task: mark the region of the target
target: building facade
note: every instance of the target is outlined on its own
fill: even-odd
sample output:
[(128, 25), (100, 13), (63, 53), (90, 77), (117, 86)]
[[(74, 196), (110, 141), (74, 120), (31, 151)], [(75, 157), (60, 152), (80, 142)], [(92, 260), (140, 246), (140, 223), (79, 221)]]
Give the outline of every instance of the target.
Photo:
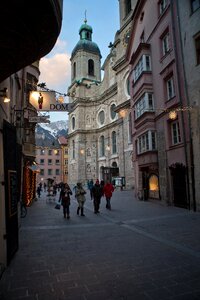
[[(19, 234), (20, 200), (23, 198), (27, 205), (32, 201), (35, 191), (35, 176), (32, 166), (35, 157), (34, 144), (34, 130), (35, 124), (29, 122), (29, 116), (35, 116), (36, 112), (29, 103), (29, 90), (35, 90), (39, 75), (38, 62), (40, 58), (50, 52), (54, 45), (60, 32), (62, 19), (62, 0), (45, 0), (41, 3), (38, 1), (29, 1), (29, 3), (20, 0), (16, 2), (10, 1), (1, 1), (0, 5), (1, 25), (0, 64), (0, 173), (0, 276), (5, 268), (11, 261), (19, 246), (18, 239)], [(6, 98), (10, 98), (10, 102), (5, 102)], [(8, 23), (8, 10), (10, 18)], [(37, 25), (35, 20), (37, 14)]]
[(200, 211), (200, 176), (199, 172), (200, 150), (200, 136), (199, 132), (200, 116), (200, 40), (200, 1), (193, 0), (189, 1), (184, 0), (182, 1), (176, 1), (173, 3), (173, 17), (177, 39), (177, 43), (179, 46), (179, 64), (182, 68), (181, 72), (184, 77), (184, 90), (187, 100), (187, 104), (190, 108), (188, 111), (188, 124), (190, 132), (190, 163), (189, 168), (191, 175), (191, 185), (192, 185), (190, 197), (192, 209)]
[[(120, 15), (120, 28), (116, 33), (114, 42), (109, 44), (110, 52), (102, 67), (101, 66), (101, 54), (97, 44), (92, 41), (92, 27), (88, 25), (86, 20), (79, 30), (80, 38), (71, 55), (72, 82), (68, 90), (69, 99), (74, 105), (72, 110), (69, 115), (69, 133), (68, 137), (70, 150), (69, 157), (69, 183), (73, 184), (79, 181), (85, 182), (91, 179), (95, 180), (97, 178), (111, 181), (120, 178), (120, 183), (129, 188), (134, 188), (134, 176), (132, 160), (132, 153), (133, 149), (131, 140), (130, 125), (130, 116), (129, 112), (130, 100), (128, 77), (129, 66), (125, 58), (126, 49), (129, 37), (132, 20), (132, 14), (136, 1), (124, 1), (119, 1)], [(104, 72), (103, 80), (101, 80), (101, 68)]]
[(36, 149), (36, 161), (40, 169), (40, 171), (37, 175), (37, 179), (36, 181), (37, 185), (46, 183), (47, 186), (49, 182), (49, 181), (54, 183), (52, 184), (58, 184), (62, 182), (62, 168), (61, 170), (62, 162), (62, 150), (60, 144), (57, 142), (54, 143), (54, 145), (50, 144), (46, 141), (42, 142), (44, 143), (37, 144)]
[[(193, 193), (194, 178), (192, 174), (191, 130), (189, 116), (189, 111), (187, 95), (185, 91), (185, 85), (186, 85), (181, 55), (180, 32), (177, 22), (177, 9), (180, 4), (182, 12), (186, 12), (187, 4), (184, 8), (182, 1), (155, 1), (152, 3), (142, 0), (138, 1), (133, 16), (133, 24), (127, 57), (130, 65), (130, 72), (129, 77), (131, 89), (132, 136), (134, 152), (133, 159), (135, 168), (135, 191), (139, 198), (146, 199), (156, 199), (166, 204), (170, 204), (194, 210)], [(192, 1), (187, 1), (189, 6)]]

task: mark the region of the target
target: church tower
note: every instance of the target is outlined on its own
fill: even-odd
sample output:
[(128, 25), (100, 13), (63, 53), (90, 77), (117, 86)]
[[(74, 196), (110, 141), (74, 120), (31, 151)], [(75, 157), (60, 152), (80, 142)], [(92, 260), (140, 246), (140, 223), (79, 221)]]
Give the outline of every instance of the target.
[(101, 80), (101, 54), (98, 45), (92, 41), (92, 34), (93, 32), (92, 27), (87, 24), (87, 20), (85, 18), (84, 24), (80, 27), (79, 31), (80, 39), (74, 48), (71, 55), (71, 88), (75, 84), (86, 86), (90, 86), (93, 83), (99, 83)]

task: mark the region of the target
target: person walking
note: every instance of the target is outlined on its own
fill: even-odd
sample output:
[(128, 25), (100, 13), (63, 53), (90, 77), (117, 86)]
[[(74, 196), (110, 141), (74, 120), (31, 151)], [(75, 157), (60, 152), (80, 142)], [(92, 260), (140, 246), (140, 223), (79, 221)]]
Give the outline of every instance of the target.
[(41, 194), (41, 189), (40, 184), (37, 188), (37, 193), (39, 199)]
[(81, 211), (81, 216), (85, 216), (84, 213), (84, 204), (86, 200), (85, 193), (86, 195), (86, 192), (82, 186), (82, 183), (78, 182), (76, 188), (75, 196), (77, 200), (78, 204), (77, 213), (78, 216), (80, 211)]
[(103, 195), (105, 195), (106, 201), (106, 208), (110, 210), (111, 210), (111, 205), (110, 201), (111, 203), (112, 194), (114, 191), (114, 186), (110, 183), (109, 179), (104, 186), (103, 191)]
[(95, 214), (99, 213), (101, 198), (103, 194), (103, 190), (99, 183), (99, 180), (97, 179), (92, 189), (93, 202), (94, 206), (94, 212)]
[(91, 179), (88, 183), (88, 189), (90, 190), (90, 194), (91, 200), (93, 199), (92, 190), (92, 189), (94, 185), (93, 179)]
[(60, 202), (61, 200), (61, 204), (63, 207), (63, 213), (65, 219), (67, 214), (67, 219), (71, 218), (70, 217), (70, 212), (69, 208), (70, 204), (70, 195), (72, 195), (72, 192), (68, 184), (66, 182), (63, 187), (61, 189), (59, 200)]

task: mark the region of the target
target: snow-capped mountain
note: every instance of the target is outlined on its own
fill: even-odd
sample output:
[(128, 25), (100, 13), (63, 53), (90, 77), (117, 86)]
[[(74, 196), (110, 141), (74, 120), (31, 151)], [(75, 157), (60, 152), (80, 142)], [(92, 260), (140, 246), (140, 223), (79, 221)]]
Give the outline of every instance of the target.
[(36, 144), (40, 143), (42, 141), (46, 141), (53, 142), (57, 141), (58, 137), (61, 136), (65, 136), (66, 138), (68, 131), (68, 121), (60, 120), (62, 121), (59, 121), (53, 122), (49, 124), (47, 123), (43, 123), (37, 124), (35, 133), (36, 137)]

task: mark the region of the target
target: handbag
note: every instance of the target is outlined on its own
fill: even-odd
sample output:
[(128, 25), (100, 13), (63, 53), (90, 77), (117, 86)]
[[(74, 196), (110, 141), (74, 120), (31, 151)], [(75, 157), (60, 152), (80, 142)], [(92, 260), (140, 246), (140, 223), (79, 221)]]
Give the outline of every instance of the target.
[(55, 207), (55, 209), (60, 209), (61, 205), (57, 203)]

